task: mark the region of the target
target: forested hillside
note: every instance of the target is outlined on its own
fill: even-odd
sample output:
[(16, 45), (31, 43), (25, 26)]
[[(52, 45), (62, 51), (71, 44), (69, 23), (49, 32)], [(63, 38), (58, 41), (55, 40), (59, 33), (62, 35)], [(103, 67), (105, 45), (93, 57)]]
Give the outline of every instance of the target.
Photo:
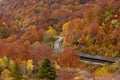
[[(120, 63), (117, 62), (111, 65), (107, 64), (104, 66), (98, 65), (94, 65), (80, 61), (80, 56), (76, 56), (81, 52), (86, 53), (93, 55), (100, 55), (113, 58), (120, 57), (120, 0), (1, 0), (0, 3), (0, 71), (1, 79), (8, 78), (16, 80), (20, 80), (24, 79), (25, 80), (30, 78), (33, 79), (42, 79), (46, 78), (50, 80), (55, 80), (56, 77), (59, 80), (82, 80), (80, 79), (74, 79), (77, 75), (77, 78), (81, 70), (89, 70), (85, 75), (90, 73), (88, 78), (92, 78), (94, 76), (108, 75), (109, 73), (113, 73), (120, 70)], [(61, 45), (64, 50), (61, 52), (56, 52), (54, 44), (60, 35), (63, 39)], [(51, 74), (51, 76), (43, 74), (45, 69)], [(44, 66), (49, 65), (49, 69)], [(51, 77), (53, 73), (55, 75)], [(42, 77), (46, 75), (48, 77)], [(2, 75), (6, 74), (6, 76)], [(40, 64), (40, 69), (39, 67)]]

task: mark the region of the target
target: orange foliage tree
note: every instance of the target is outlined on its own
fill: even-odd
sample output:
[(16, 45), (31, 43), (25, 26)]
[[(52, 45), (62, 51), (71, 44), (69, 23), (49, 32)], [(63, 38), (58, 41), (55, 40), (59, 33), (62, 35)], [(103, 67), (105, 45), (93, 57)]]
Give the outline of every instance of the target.
[(79, 57), (77, 52), (72, 48), (66, 48), (62, 53), (58, 55), (57, 60), (58, 64), (62, 67), (79, 67), (81, 62), (80, 61), (80, 57)]
[(43, 40), (43, 36), (44, 30), (39, 29), (41, 30), (39, 30), (35, 29), (31, 29), (26, 32), (21, 36), (21, 40), (25, 41), (28, 40), (32, 43), (36, 42), (34, 41), (38, 41), (42, 42)]
[(67, 80), (73, 79), (72, 80), (74, 79), (74, 76), (75, 78), (78, 73), (77, 70), (70, 68), (59, 68), (61, 69), (57, 69), (57, 73), (58, 79)]

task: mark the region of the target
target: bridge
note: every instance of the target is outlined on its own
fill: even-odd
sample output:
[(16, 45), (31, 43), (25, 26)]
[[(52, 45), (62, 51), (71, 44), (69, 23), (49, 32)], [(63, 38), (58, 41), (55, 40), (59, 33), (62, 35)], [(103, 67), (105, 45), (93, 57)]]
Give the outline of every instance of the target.
[(115, 58), (109, 57), (98, 55), (94, 55), (87, 53), (81, 52), (77, 55), (81, 57), (79, 58), (83, 61), (88, 62), (95, 64), (101, 64), (102, 65), (106, 63), (110, 63), (111, 64), (117, 62), (115, 61), (120, 61), (120, 58), (118, 57)]

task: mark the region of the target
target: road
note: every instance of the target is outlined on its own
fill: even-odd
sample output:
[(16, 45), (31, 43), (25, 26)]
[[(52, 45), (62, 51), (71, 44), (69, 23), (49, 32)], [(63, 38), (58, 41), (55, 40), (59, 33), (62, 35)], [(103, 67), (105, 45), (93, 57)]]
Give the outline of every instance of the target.
[(54, 47), (55, 51), (60, 52), (64, 51), (63, 50), (62, 43), (63, 37), (62, 36), (58, 36), (58, 38), (54, 43)]

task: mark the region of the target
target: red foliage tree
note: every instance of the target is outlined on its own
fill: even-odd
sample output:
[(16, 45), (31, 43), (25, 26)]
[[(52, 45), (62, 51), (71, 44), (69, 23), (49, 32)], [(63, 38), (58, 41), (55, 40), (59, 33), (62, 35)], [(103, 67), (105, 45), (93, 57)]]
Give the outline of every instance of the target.
[(7, 46), (6, 43), (2, 40), (0, 40), (0, 57), (3, 57), (7, 54), (8, 50), (8, 46), (7, 48), (8, 44)]
[(42, 42), (43, 40), (43, 33), (44, 31), (40, 29), (41, 30), (31, 29), (33, 30), (29, 30), (26, 32), (21, 36), (21, 40), (24, 41), (28, 40), (32, 43), (36, 42), (34, 41), (38, 41)]
[(87, 33), (92, 37), (96, 35), (99, 29), (99, 24), (97, 23), (92, 23), (90, 24), (89, 24), (87, 28), (86, 28), (84, 32)]
[[(21, 62), (22, 60), (26, 60), (30, 58), (30, 55), (29, 54), (27, 54), (26, 50), (27, 51), (25, 47), (21, 41), (18, 40), (18, 41), (17, 41), (9, 45), (8, 47), (8, 53), (7, 53), (7, 56), (9, 58), (19, 62)], [(27, 55), (26, 55), (27, 54)]]
[(120, 36), (120, 28), (119, 28), (115, 30), (111, 33), (111, 37), (113, 44), (115, 44), (120, 41), (118, 39)]
[(28, 50), (31, 55), (33, 60), (34, 60), (34, 62), (43, 60), (43, 59), (47, 58), (52, 59), (52, 57), (53, 53), (54, 53), (50, 47), (51, 46), (46, 45), (48, 44), (41, 43), (40, 45), (40, 42), (36, 41), (38, 42), (36, 42), (29, 47), (29, 50)]

